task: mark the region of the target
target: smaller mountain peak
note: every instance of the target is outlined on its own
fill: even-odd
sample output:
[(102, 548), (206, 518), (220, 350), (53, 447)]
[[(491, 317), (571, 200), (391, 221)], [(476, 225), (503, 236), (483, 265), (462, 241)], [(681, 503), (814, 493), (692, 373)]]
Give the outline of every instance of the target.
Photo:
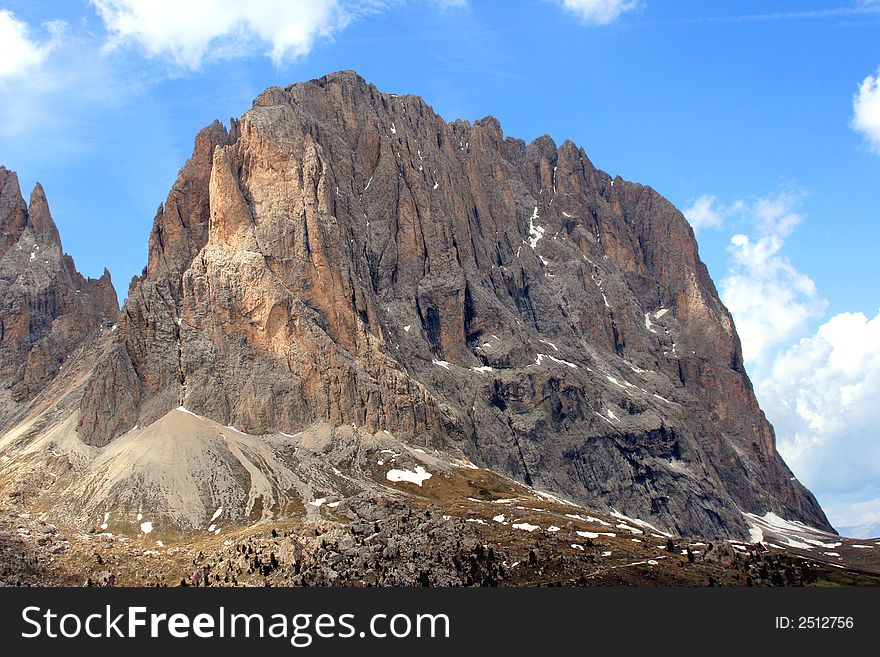
[(61, 245), (60, 236), (51, 214), (45, 192), (41, 184), (37, 182), (32, 190), (28, 207), (28, 223), (32, 228), (39, 243), (46, 245)]
[(9, 170), (4, 166), (0, 166), (0, 197), (5, 202), (10, 201), (16, 198), (20, 199), (21, 195), (18, 177), (15, 171)]
[(31, 193), (30, 200), (30, 204), (34, 204), (35, 202), (40, 203), (47, 205), (47, 201), (44, 188), (40, 182), (36, 182), (34, 187)]
[(4, 166), (0, 166), (0, 258), (18, 240), (26, 224), (27, 218), (27, 210), (21, 194), (18, 178), (15, 172), (8, 169)]
[(118, 298), (112, 280), (110, 272), (105, 266), (103, 272), (100, 278), (88, 283), (95, 292), (95, 303), (96, 311), (103, 320), (107, 321), (112, 319), (117, 313), (119, 309)]

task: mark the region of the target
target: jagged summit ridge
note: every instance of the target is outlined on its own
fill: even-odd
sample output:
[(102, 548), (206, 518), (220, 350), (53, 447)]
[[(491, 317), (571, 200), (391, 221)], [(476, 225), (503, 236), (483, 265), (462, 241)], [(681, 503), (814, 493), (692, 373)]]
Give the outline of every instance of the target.
[(351, 71), (267, 91), (228, 130), (217, 122), (198, 134), (195, 149), (153, 222), (147, 268), (132, 284), (117, 326), (85, 387), (78, 413), (78, 437), (98, 448), (181, 407), (253, 435), (298, 431), (316, 422), (390, 432), (410, 442), (464, 453), (472, 462), (595, 508), (612, 508), (678, 532), (714, 536), (749, 535), (741, 512), (771, 512), (827, 529), (825, 515), (776, 454), (772, 429), (759, 409), (745, 371), (735, 327), (699, 257), (693, 234), (683, 215), (654, 190), (600, 172), (577, 145), (542, 137), (529, 144), (504, 136), (496, 119), (446, 123), (419, 97), (383, 94)]

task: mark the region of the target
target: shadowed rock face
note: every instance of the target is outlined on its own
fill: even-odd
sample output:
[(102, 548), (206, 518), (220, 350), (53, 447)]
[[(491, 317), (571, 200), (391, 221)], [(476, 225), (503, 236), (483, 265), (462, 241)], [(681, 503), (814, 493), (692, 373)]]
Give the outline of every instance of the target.
[[(504, 137), (495, 118), (447, 124), (418, 97), (383, 94), (350, 71), (305, 83), (267, 90), (229, 131), (217, 122), (197, 135), (194, 152), (154, 220), (147, 267), (131, 286), (109, 354), (99, 363), (80, 404), (79, 435), (91, 445), (105, 445), (138, 423), (143, 427), (179, 405), (252, 434), (297, 430), (317, 420), (391, 431), (414, 442), (462, 450), (473, 462), (588, 505), (613, 508), (681, 533), (708, 536), (748, 535), (740, 511), (771, 512), (829, 530), (828, 522), (812, 495), (795, 480), (775, 450), (773, 431), (759, 408), (742, 363), (740, 341), (699, 256), (692, 231), (680, 212), (653, 190), (597, 171), (583, 151), (568, 141), (558, 147), (546, 136), (530, 144)], [(3, 198), (4, 226), (21, 226), (23, 207)]]
[(99, 280), (85, 279), (77, 272), (72, 258), (63, 253), (58, 231), (51, 216), (43, 188), (37, 183), (27, 205), (22, 198), (16, 174), (0, 166), (0, 386), (5, 392), (0, 408), (2, 420), (17, 403), (30, 400), (52, 381), (69, 357), (87, 342), (94, 339), (101, 324), (114, 321), (119, 311), (116, 295), (107, 270)]

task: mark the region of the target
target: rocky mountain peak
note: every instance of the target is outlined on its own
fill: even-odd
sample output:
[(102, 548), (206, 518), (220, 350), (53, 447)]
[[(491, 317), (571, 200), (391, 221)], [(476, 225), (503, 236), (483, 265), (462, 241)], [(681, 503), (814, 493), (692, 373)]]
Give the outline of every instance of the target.
[(15, 172), (0, 166), (0, 256), (6, 253), (18, 240), (25, 226), (27, 219), (27, 207), (21, 194), (18, 178)]
[(351, 70), (264, 91), (228, 130), (217, 121), (197, 135), (194, 151), (155, 218), (144, 275), (134, 280), (111, 347), (99, 361), (80, 404), (78, 434), (87, 444), (105, 446), (136, 425), (146, 427), (179, 406), (250, 434), (293, 433), (316, 422), (392, 433), (412, 443), (461, 452), (477, 464), (585, 504), (613, 508), (675, 531), (713, 536), (746, 534), (742, 512), (775, 512), (822, 528), (829, 525), (814, 499), (793, 477), (775, 450), (773, 431), (759, 408), (745, 371), (734, 324), (700, 259), (693, 233), (683, 215), (655, 190), (599, 171), (575, 143), (540, 137), (529, 144), (504, 135), (496, 118), (447, 123), (417, 96), (382, 93)]
[(18, 405), (33, 398), (52, 381), (70, 355), (95, 338), (103, 323), (114, 322), (120, 308), (107, 269), (99, 280), (85, 279), (77, 271), (71, 257), (63, 253), (60, 237), (50, 211), (43, 187), (37, 182), (26, 205), (21, 194), (16, 173), (0, 166), (0, 229), (2, 236), (0, 247), (0, 385), (10, 396), (3, 398), (4, 423), (14, 416)]
[(33, 229), (36, 241), (45, 246), (56, 246), (61, 249), (61, 241), (58, 231), (51, 214), (44, 189), (38, 181), (31, 193), (28, 208), (28, 224)]

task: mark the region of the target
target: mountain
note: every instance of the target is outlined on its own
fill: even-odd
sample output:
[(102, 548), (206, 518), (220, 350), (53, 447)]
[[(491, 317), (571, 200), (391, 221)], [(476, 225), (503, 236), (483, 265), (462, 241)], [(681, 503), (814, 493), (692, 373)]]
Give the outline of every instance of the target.
[(0, 165), (0, 412), (5, 420), (18, 412), (59, 374), (70, 356), (94, 340), (105, 324), (114, 322), (120, 310), (108, 271), (98, 280), (86, 279), (77, 272), (72, 258), (64, 253), (42, 186), (38, 183), (32, 191), (29, 204), (24, 202), (16, 174)]
[[(99, 505), (119, 504), (133, 512), (145, 503), (184, 526), (225, 499), (230, 517), (245, 520), (300, 498), (311, 480), (288, 460), (282, 477), (265, 441), (252, 443), (245, 459), (226, 438), (207, 455), (186, 453), (193, 470), (209, 472), (211, 459), (228, 464), (229, 478), (204, 484), (196, 505), (174, 501), (180, 492), (150, 480), (157, 456), (137, 437), (157, 422), (171, 423), (183, 441), (181, 412), (249, 437), (331, 433), (334, 449), (383, 433), (410, 445), (451, 455), (587, 507), (619, 511), (681, 535), (748, 537), (746, 512), (779, 516), (833, 532), (816, 500), (792, 475), (776, 451), (774, 434), (754, 396), (733, 322), (698, 255), (694, 234), (681, 213), (653, 189), (602, 173), (570, 140), (558, 146), (546, 135), (529, 144), (503, 135), (497, 119), (446, 123), (420, 97), (382, 93), (352, 72), (338, 72), (310, 82), (266, 90), (229, 129), (216, 122), (198, 134), (194, 150), (153, 222), (147, 267), (132, 283), (115, 330), (104, 336), (82, 369), (82, 387), (57, 420), (76, 435), (58, 441), (87, 454), (111, 453), (139, 459), (122, 470), (98, 459), (68, 505), (96, 514)], [(27, 222), (23, 208), (4, 199), (4, 244)], [(32, 394), (40, 385), (24, 384), (17, 396)]]
[(740, 511), (767, 512), (831, 529), (812, 495), (797, 482), (776, 452), (773, 432), (755, 400), (731, 316), (721, 303), (683, 215), (653, 189), (604, 174), (571, 141), (558, 147), (546, 135), (529, 144), (504, 136), (496, 119), (446, 123), (419, 98), (382, 93), (350, 71), (265, 92), (228, 131), (217, 122), (199, 133), (192, 156), (155, 218), (145, 273), (133, 282), (110, 349), (96, 367), (80, 404), (77, 434), (87, 445), (105, 446), (136, 426), (148, 426), (179, 406), (252, 435), (298, 431), (317, 422), (388, 431), (412, 443), (457, 451), (479, 465), (596, 508), (611, 507), (676, 531), (710, 536), (743, 535), (747, 528)]

